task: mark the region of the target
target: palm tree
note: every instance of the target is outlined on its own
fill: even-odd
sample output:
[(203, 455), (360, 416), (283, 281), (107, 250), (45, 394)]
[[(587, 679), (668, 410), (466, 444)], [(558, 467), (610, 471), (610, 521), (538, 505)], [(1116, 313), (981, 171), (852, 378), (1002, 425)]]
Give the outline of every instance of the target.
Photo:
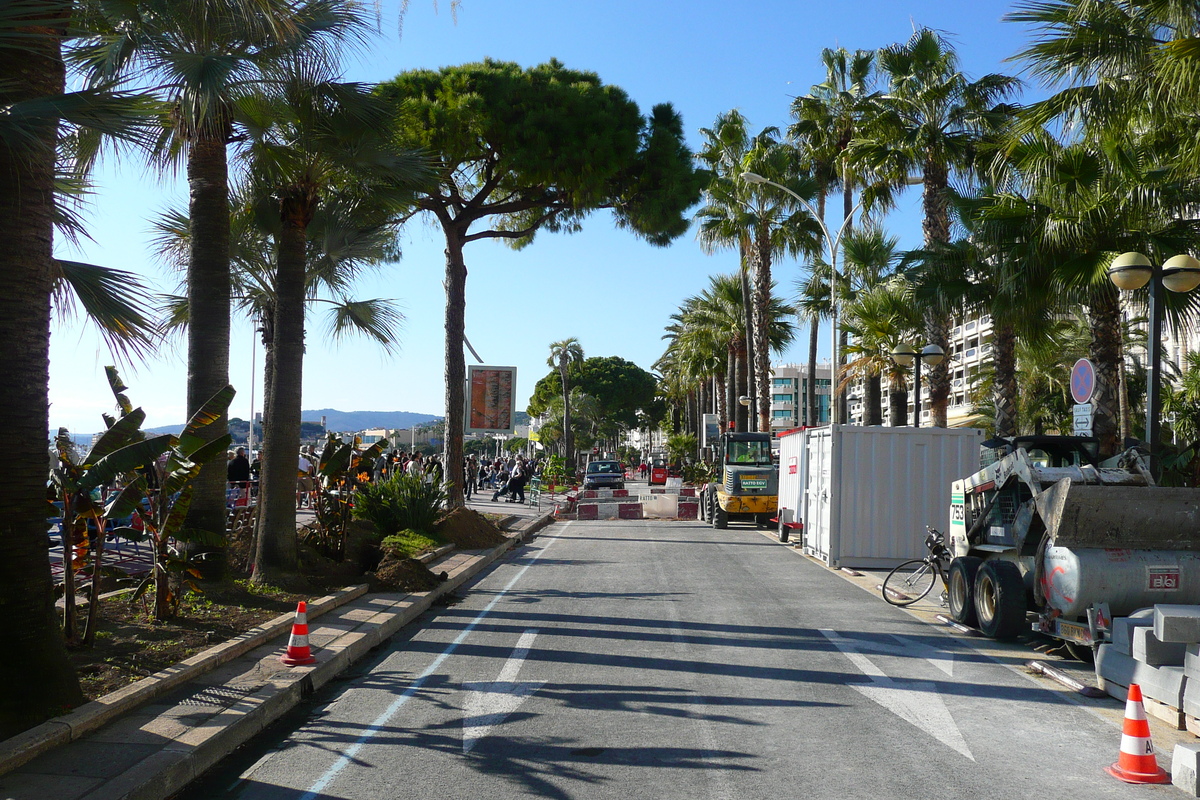
[(735, 245), (744, 259), (752, 256), (754, 278), (750, 308), (757, 430), (770, 430), (770, 365), (769, 320), (772, 281), (771, 268), (775, 254), (798, 255), (816, 253), (820, 227), (793, 196), (774, 187), (749, 184), (740, 177), (743, 172), (754, 172), (787, 187), (805, 199), (815, 196), (817, 184), (809, 175), (800, 173), (796, 150), (778, 141), (776, 128), (767, 128), (752, 139), (745, 134), (746, 120), (738, 113), (719, 116), (715, 129), (702, 131), (709, 140), (699, 157), (713, 168), (714, 174), (705, 191), (706, 203), (695, 215), (700, 222), (697, 235), (705, 252)]
[[(314, 64), (326, 63), (334, 51), (367, 31), (369, 20), (365, 8), (347, 0), (150, 0), (139, 3), (89, 3), (89, 24), (98, 32), (79, 52), (78, 61), (93, 84), (119, 81), (125, 84), (151, 86), (164, 97), (167, 110), (163, 116), (158, 159), (164, 163), (185, 152), (189, 187), (190, 251), (188, 261), (188, 414), (193, 413), (228, 382), (231, 283), (230, 274), (230, 215), (227, 147), (239, 136), (239, 124), (247, 107), (275, 83), (276, 73), (292, 59)], [(223, 535), (225, 527), (225, 477), (222, 464), (211, 462), (201, 471), (188, 519), (189, 527)], [(227, 433), (225, 418), (204, 430), (213, 440)]]
[[(824, 48), (820, 57), (827, 73), (822, 83), (812, 86), (808, 94), (793, 100), (792, 114), (796, 121), (788, 130), (789, 138), (800, 151), (818, 186), (816, 200), (817, 214), (824, 220), (827, 193), (840, 185), (843, 195), (843, 227), (852, 223), (854, 187), (859, 181), (854, 173), (855, 165), (847, 156), (850, 144), (862, 122), (872, 109), (876, 97), (870, 91), (875, 51), (857, 50), (852, 54), (844, 48)], [(816, 383), (812, 378), (816, 373), (818, 327), (822, 314), (808, 316), (810, 327), (808, 370), (809, 377), (806, 406), (816, 413)], [(845, 393), (837, 390), (838, 419), (846, 421)], [(844, 341), (839, 348), (840, 354), (845, 348)]]
[[(1020, 87), (1016, 78), (992, 73), (972, 82), (960, 71), (956, 52), (944, 38), (930, 29), (918, 29), (907, 42), (883, 48), (878, 53), (878, 67), (888, 81), (887, 93), (879, 97), (861, 138), (852, 143), (852, 158), (899, 184), (910, 176), (920, 176), (923, 186), (923, 229), (926, 249), (950, 241), (949, 182), (951, 175), (969, 173), (978, 139), (1008, 113), (1008, 108), (996, 104)], [(947, 360), (928, 371), (933, 425), (945, 428), (950, 385)], [(929, 314), (926, 335), (928, 343), (948, 348), (948, 317), (944, 314)]]
[(898, 364), (891, 354), (896, 346), (910, 341), (921, 327), (921, 317), (910, 286), (902, 276), (894, 276), (865, 288), (845, 305), (844, 326), (852, 335), (846, 349), (848, 360), (839, 381), (847, 385), (854, 379), (865, 379), (867, 389), (864, 399), (864, 425), (883, 425), (880, 377), (886, 375), (889, 380), (889, 425), (896, 426), (907, 425), (908, 369)]
[(572, 337), (551, 343), (547, 365), (558, 369), (561, 381), (563, 406), (562, 415), (562, 425), (566, 465), (569, 472), (575, 470), (575, 456), (573, 434), (571, 427), (571, 410), (569, 376), (570, 364), (581, 364), (584, 359), (584, 352), (577, 338)]

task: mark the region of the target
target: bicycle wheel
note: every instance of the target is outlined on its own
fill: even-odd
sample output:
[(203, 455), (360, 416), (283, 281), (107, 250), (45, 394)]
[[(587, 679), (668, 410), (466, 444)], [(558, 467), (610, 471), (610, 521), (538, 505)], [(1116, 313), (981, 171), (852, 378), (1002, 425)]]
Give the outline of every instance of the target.
[(932, 590), (937, 574), (932, 565), (923, 560), (915, 559), (903, 563), (892, 570), (883, 582), (883, 597), (889, 603), (901, 607), (910, 605), (923, 598)]

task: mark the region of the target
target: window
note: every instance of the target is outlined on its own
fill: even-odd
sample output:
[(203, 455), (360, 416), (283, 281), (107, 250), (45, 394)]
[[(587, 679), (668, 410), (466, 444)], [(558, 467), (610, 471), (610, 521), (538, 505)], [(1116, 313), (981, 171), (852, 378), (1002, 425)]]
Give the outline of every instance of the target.
[(774, 378), (771, 384), (775, 387), (792, 387), (794, 384), (794, 379), (788, 378)]
[(794, 402), (794, 396), (791, 394), (773, 394), (771, 399), (773, 403), (790, 403)]
[(775, 419), (792, 419), (792, 412), (789, 410), (774, 410), (771, 416)]

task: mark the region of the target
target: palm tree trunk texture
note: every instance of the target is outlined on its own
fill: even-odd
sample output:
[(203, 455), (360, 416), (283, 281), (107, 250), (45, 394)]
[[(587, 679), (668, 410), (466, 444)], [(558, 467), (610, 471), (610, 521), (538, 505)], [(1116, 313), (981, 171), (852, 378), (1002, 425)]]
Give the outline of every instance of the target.
[(1012, 325), (996, 322), (993, 334), (993, 358), (994, 374), (992, 391), (994, 406), (995, 436), (1009, 438), (1017, 435), (1018, 426), (1016, 417), (1018, 390), (1016, 370), (1016, 335)]
[[(444, 453), (445, 468), (452, 469), (462, 464), (465, 404), (465, 364), (463, 343), (465, 332), (465, 287), (467, 272), (462, 251), (465, 232), (443, 220), (447, 243), (446, 251), (445, 370), (446, 413)], [(461, 481), (454, 481), (447, 486), (448, 506), (452, 509), (464, 506), (464, 496)], [(568, 449), (567, 462), (568, 470), (573, 468), (574, 454)]]
[(733, 427), (736, 429), (736, 418), (738, 405), (737, 401), (738, 393), (738, 358), (736, 342), (730, 342), (727, 352), (727, 365), (725, 398), (726, 402), (725, 412), (722, 418), (722, 432), (730, 429), (729, 423), (734, 423)]
[(873, 425), (877, 426), (883, 424), (882, 395), (882, 379), (880, 374), (868, 375), (865, 381), (864, 402), (864, 425)]
[(736, 364), (736, 386), (734, 399), (735, 427), (736, 432), (745, 432), (749, 431), (748, 424), (749, 409), (740, 403), (740, 398), (746, 395), (750, 372), (747, 342), (739, 340)]
[(757, 406), (755, 394), (756, 381), (754, 380), (755, 360), (755, 343), (753, 297), (746, 265), (746, 260), (743, 256), (741, 272), (742, 293), (745, 310), (745, 322), (746, 332), (744, 345), (746, 353), (746, 371), (743, 386), (744, 396), (748, 397), (750, 401), (746, 416), (746, 427), (740, 429), (746, 431), (755, 430), (753, 414)]
[(904, 426), (908, 424), (908, 404), (907, 375), (901, 371), (890, 375), (889, 386), (889, 426)]
[[(841, 424), (849, 424), (848, 394), (850, 383), (848, 382), (837, 394), (838, 410), (837, 418)], [(846, 352), (848, 347), (849, 337), (849, 332), (841, 329), (838, 333), (839, 339), (838, 356), (839, 364), (837, 374), (840, 376), (846, 363)], [(839, 384), (840, 380), (834, 382)]]
[[(946, 168), (932, 157), (924, 163), (923, 182), (923, 226), (924, 242), (927, 249), (932, 249), (935, 243), (944, 244), (950, 242), (950, 221), (948, 205), (948, 176)], [(937, 365), (923, 366), (930, 395), (931, 424), (935, 427), (947, 427), (948, 406), (950, 391), (950, 368), (951, 358), (948, 348), (949, 321), (945, 313), (935, 310), (926, 315), (926, 343), (938, 345), (946, 352), (946, 357)]]
[[(6, 290), (0, 294), (0, 344), (8, 360), (9, 377), (0, 384), (0, 401), (7, 410), (0, 464), (5, 479), (0, 482), (0, 614), (6, 622), (6, 645), (12, 657), (0, 659), (0, 680), (7, 690), (0, 694), (0, 740), (83, 702), (78, 680), (69, 662), (56, 617), (46, 535), (46, 502), (50, 317), (54, 270), (52, 249), (54, 208), (53, 197), (57, 125), (48, 125), (38, 131), (34, 153), (0, 146), (0, 238), (5, 244), (2, 260)], [(0, 74), (9, 78), (0, 89), (0, 105), (62, 93), (64, 84), (59, 31), (33, 26), (23, 31), (29, 38), (24, 47), (0, 50)], [(72, 3), (60, 2), (57, 17), (66, 20)]]
[(574, 471), (574, 452), (573, 435), (570, 422), (570, 402), (567, 358), (565, 354), (561, 357), (560, 366), (560, 371), (563, 390), (563, 432), (566, 466), (569, 473)]
[(768, 234), (764, 231), (756, 244), (754, 283), (754, 360), (755, 396), (758, 426), (757, 431), (770, 432), (770, 386), (771, 374), (769, 334), (769, 316), (771, 296), (771, 247)]
[[(189, 185), (190, 250), (187, 280), (189, 309), (187, 405), (189, 417), (217, 392), (229, 384), (230, 313), (230, 282), (228, 176), (226, 143), (223, 136), (200, 137), (191, 143), (187, 165)], [(224, 459), (214, 459), (203, 466), (195, 483), (193, 500), (187, 515), (186, 527), (224, 536), (226, 523), (226, 465)], [(223, 412), (218, 421), (202, 429), (201, 436), (210, 441), (227, 434), (228, 414)], [(219, 575), (222, 564), (209, 564)]]
[(728, 381), (726, 375), (718, 375), (714, 377), (716, 384), (714, 388), (715, 400), (715, 405), (714, 412), (721, 422), (720, 427), (723, 431), (726, 427), (723, 421), (727, 419), (727, 388)]
[(817, 394), (816, 387), (819, 323), (815, 316), (810, 322), (807, 385), (805, 389), (806, 398), (805, 402), (806, 408), (805, 418), (802, 423), (807, 426), (814, 426), (820, 424), (820, 417), (817, 402)]
[(1096, 368), (1096, 385), (1092, 400), (1094, 407), (1093, 433), (1099, 440), (1101, 458), (1111, 457), (1119, 451), (1118, 433), (1121, 336), (1121, 317), (1117, 289), (1111, 285), (1094, 289), (1089, 299), (1088, 310), (1093, 342), (1089, 345), (1089, 356)]
[(297, 570), (296, 491), (300, 434), (304, 348), (304, 319), (307, 227), (312, 215), (312, 202), (306, 198), (285, 197), (281, 204), (282, 227), (277, 239), (277, 260), (273, 360), (270, 415), (265, 418), (254, 579), (258, 583), (276, 583), (280, 577)]

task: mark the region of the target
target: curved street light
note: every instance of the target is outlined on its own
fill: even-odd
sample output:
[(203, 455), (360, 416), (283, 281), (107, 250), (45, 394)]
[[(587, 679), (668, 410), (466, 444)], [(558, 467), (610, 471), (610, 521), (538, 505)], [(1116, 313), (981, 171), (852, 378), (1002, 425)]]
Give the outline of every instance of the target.
[(935, 344), (930, 344), (918, 351), (915, 345), (903, 342), (898, 344), (892, 349), (891, 354), (894, 361), (903, 366), (914, 365), (914, 402), (913, 427), (920, 427), (921, 399), (921, 363), (925, 362), (932, 366), (936, 366), (944, 360), (945, 354), (943, 349)]
[(1159, 345), (1161, 338), (1163, 318), (1161, 286), (1178, 293), (1187, 293), (1200, 286), (1200, 261), (1190, 255), (1180, 254), (1170, 258), (1157, 270), (1147, 257), (1137, 252), (1127, 252), (1115, 257), (1107, 271), (1111, 281), (1122, 291), (1133, 291), (1149, 284), (1147, 353), (1148, 357), (1146, 415), (1145, 433), (1152, 460), (1158, 445), (1161, 423), (1161, 357)]
[[(831, 302), (832, 390), (830, 415), (832, 424), (846, 421), (840, 419), (837, 387), (838, 351), (838, 343), (837, 258), (838, 249), (843, 236), (848, 229), (856, 211), (862, 206), (864, 198), (860, 198), (858, 202), (846, 216), (836, 234), (832, 236), (824, 221), (813, 206), (796, 192), (786, 186), (749, 171), (745, 171), (739, 174), (745, 182), (754, 185), (769, 185), (785, 192), (802, 205), (817, 223), (821, 231), (823, 240), (829, 253), (829, 262), (831, 270)], [(808, 377), (815, 381), (816, 375)]]

